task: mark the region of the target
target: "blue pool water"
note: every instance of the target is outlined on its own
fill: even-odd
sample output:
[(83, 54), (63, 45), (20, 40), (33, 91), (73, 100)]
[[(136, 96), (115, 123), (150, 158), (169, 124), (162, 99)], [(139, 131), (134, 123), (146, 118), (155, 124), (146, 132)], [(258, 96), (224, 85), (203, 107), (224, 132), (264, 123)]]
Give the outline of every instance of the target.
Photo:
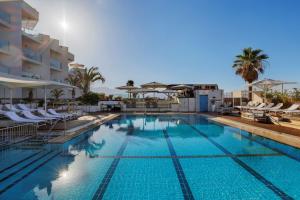
[(155, 116), (133, 115), (124, 115), (120, 117), (94, 129), (82, 134), (68, 143), (61, 145), (51, 145), (39, 146), (34, 148), (26, 146), (26, 143), (16, 145), (0, 152), (0, 199), (38, 199), (71, 200), (104, 199), (156, 199), (223, 199), (300, 199), (300, 150), (240, 130), (235, 128), (214, 123), (198, 115), (159, 115)]

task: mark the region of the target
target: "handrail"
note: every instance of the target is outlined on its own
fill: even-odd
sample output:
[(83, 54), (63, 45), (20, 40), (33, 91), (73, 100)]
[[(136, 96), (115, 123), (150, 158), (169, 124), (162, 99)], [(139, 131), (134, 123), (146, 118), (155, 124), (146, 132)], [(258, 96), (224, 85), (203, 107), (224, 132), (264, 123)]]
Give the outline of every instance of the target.
[(32, 137), (37, 135), (37, 124), (31, 123), (27, 123), (25, 124), (15, 125), (3, 128), (0, 129), (0, 146), (4, 145), (8, 145), (14, 143), (19, 139), (27, 137)]

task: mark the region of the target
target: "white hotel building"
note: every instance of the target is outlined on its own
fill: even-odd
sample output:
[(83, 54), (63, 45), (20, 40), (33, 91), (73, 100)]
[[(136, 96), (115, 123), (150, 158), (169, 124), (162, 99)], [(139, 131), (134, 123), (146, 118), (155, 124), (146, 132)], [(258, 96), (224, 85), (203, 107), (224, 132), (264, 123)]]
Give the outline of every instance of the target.
[[(68, 47), (61, 46), (58, 40), (52, 38), (48, 35), (38, 34), (31, 34), (39, 19), (39, 12), (33, 8), (23, 0), (0, 0), (0, 73), (5, 73), (17, 76), (25, 77), (44, 80), (50, 80), (60, 82), (64, 82), (69, 72), (69, 63), (74, 61), (74, 55), (70, 53)], [(16, 98), (24, 98), (28, 97), (29, 89), (17, 89), (19, 90), (14, 90), (13, 97)], [(41, 89), (35, 89), (33, 93), (35, 98), (43, 98), (45, 92)], [(0, 99), (7, 98), (9, 97), (9, 93), (8, 89), (0, 88)], [(66, 90), (64, 95), (67, 99), (70, 95), (70, 91)]]

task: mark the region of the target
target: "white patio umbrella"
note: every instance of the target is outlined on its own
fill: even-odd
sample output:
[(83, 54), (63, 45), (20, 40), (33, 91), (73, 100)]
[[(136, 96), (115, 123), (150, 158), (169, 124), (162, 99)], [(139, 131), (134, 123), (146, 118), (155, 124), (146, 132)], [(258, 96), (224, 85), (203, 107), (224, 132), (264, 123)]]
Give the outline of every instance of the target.
[(167, 86), (167, 85), (162, 83), (156, 82), (149, 82), (151, 83), (142, 84), (141, 87), (144, 88), (149, 88), (153, 89), (160, 88), (166, 88)]
[(10, 89), (10, 105), (12, 105), (12, 90), (16, 88), (44, 88), (45, 93), (44, 91), (45, 111), (47, 108), (47, 97), (46, 93), (47, 89), (58, 88), (66, 87), (69, 88), (77, 88), (74, 86), (70, 86), (72, 85), (57, 82), (53, 81), (41, 80), (27, 78), (16, 76), (13, 75), (0, 73), (0, 85), (1, 85)]
[(179, 92), (175, 90), (172, 90), (166, 89), (162, 91), (159, 91), (159, 93), (161, 93), (166, 94), (169, 98), (170, 94), (178, 94)]
[(130, 91), (137, 89), (138, 89), (138, 87), (125, 85), (125, 86), (116, 87), (116, 89), (121, 90), (126, 90), (128, 94), (128, 98), (129, 98), (129, 94), (133, 92)]
[(133, 93), (139, 93), (143, 95), (143, 97), (144, 99), (144, 95), (147, 93), (158, 93), (159, 91), (154, 89), (140, 88), (130, 91)]
[(297, 82), (291, 82), (278, 80), (268, 79), (267, 78), (265, 79), (259, 80), (252, 83), (248, 85), (251, 86), (252, 86), (262, 89), (265, 93), (265, 97), (266, 95), (267, 90), (271, 89), (272, 88), (277, 86), (281, 86), (282, 93), (283, 93), (284, 85), (287, 84), (297, 84)]
[(178, 85), (171, 87), (171, 89), (176, 90), (192, 89), (194, 87), (187, 85), (182, 84)]

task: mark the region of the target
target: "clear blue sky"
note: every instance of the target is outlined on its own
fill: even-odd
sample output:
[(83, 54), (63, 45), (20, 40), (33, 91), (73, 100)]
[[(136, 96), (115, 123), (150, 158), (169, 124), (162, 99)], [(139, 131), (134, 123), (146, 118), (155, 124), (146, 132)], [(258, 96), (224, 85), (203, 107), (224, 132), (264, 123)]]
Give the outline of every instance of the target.
[[(242, 48), (246, 47), (261, 48), (270, 56), (269, 61), (270, 65), (266, 70), (264, 77), (300, 82), (300, 1), (294, 0), (253, 0), (249, 1), (237, 0), (41, 0), (26, 0), (40, 12), (40, 22), (37, 27), (37, 31), (48, 33), (64, 42), (76, 56), (76, 61), (89, 66), (98, 66), (107, 79), (106, 83), (102, 86), (114, 88), (116, 86), (124, 85), (128, 79), (132, 79), (138, 84), (153, 81), (158, 81), (166, 83), (217, 83), (222, 88), (228, 91), (241, 88), (244, 83), (242, 79), (235, 75), (231, 66), (236, 54), (240, 53)], [(64, 17), (69, 27), (64, 34), (60, 24)]]

